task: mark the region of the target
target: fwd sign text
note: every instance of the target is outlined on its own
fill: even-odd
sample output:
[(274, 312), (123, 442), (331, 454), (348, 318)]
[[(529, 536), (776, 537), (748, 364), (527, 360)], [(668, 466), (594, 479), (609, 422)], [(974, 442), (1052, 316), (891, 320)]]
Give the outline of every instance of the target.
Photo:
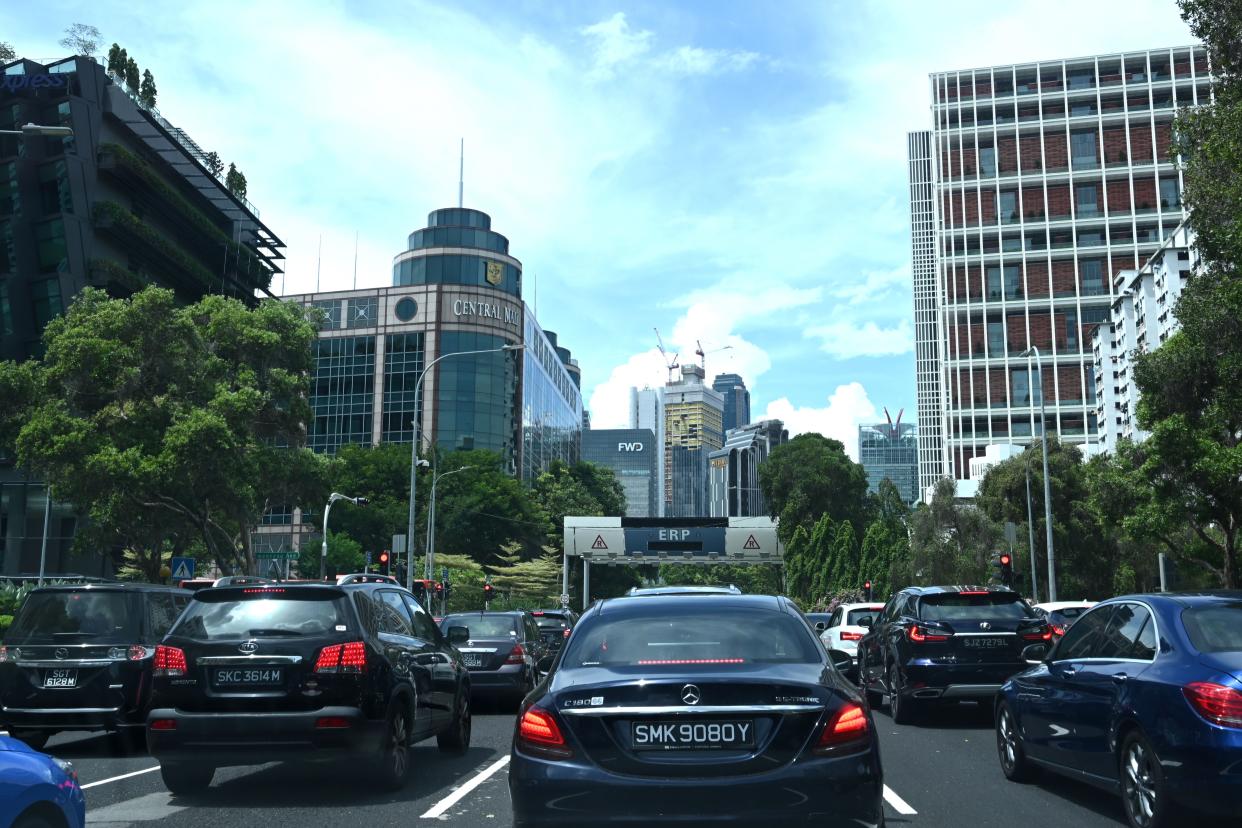
[(644, 448), (644, 444), (641, 442), (618, 442), (618, 452), (642, 452)]

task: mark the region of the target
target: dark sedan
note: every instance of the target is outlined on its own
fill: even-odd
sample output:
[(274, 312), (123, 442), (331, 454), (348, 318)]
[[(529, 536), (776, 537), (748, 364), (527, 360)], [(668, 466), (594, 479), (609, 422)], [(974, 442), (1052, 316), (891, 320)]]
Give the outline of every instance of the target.
[(1222, 816), (1242, 817), (1242, 625), (1242, 591), (1209, 593), (1124, 596), (1101, 603), (1076, 622), (1041, 664), (1007, 681), (997, 702), (997, 741), (1001, 768), (1009, 779), (1021, 782), (1043, 768), (1119, 792), (1132, 828), (1158, 828), (1172, 824), (1187, 805)]
[(536, 685), (552, 661), (549, 651), (531, 614), (525, 610), (511, 611), (459, 613), (447, 616), (440, 621), (440, 628), (449, 636), (455, 626), (469, 631), (469, 640), (456, 644), (471, 675), (472, 692), (474, 699), (499, 699), (516, 703)]
[(612, 823), (721, 821), (729, 823), (874, 826), (882, 824), (882, 774), (873, 721), (860, 693), (839, 674), (795, 605), (783, 597), (727, 595), (626, 597), (595, 603), (575, 626), (550, 677), (520, 707), (508, 776), (516, 827)]

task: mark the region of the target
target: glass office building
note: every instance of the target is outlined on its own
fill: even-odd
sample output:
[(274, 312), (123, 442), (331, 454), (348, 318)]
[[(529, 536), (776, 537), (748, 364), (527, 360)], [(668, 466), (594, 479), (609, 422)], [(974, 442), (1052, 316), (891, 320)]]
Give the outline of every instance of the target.
[(582, 440), (582, 459), (611, 469), (616, 473), (626, 497), (625, 517), (657, 517), (660, 488), (656, 462), (663, 452), (654, 432), (645, 428), (626, 429), (600, 429), (584, 432)]
[(915, 505), (920, 499), (918, 460), (918, 440), (916, 424), (902, 422), (889, 422), (859, 427), (859, 462), (866, 472), (869, 492), (876, 494), (883, 479), (892, 480), (906, 504)]

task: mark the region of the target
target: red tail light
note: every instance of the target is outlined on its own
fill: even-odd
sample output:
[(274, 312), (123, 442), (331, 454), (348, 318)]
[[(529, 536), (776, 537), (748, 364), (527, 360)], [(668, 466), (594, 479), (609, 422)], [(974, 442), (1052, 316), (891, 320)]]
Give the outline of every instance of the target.
[(350, 727), (350, 722), (346, 717), (333, 716), (328, 717), (321, 717), (316, 720), (316, 729), (346, 729)]
[(513, 648), (506, 659), (505, 664), (522, 664), (524, 661), (525, 651), (522, 645), (518, 642)]
[(555, 717), (548, 711), (535, 707), (531, 707), (525, 711), (519, 723), (518, 740), (523, 746), (533, 749), (543, 755), (558, 758), (567, 758), (573, 755), (568, 747)]
[(177, 729), (177, 723), (175, 719), (155, 719), (150, 722), (149, 727), (151, 730), (158, 731), (172, 731)]
[(917, 625), (912, 625), (907, 632), (908, 637), (911, 642), (919, 643), (932, 642), (943, 642), (948, 640), (950, 636), (946, 634), (931, 633)]
[(153, 676), (176, 677), (184, 676), (188, 670), (186, 657), (184, 651), (179, 648), (161, 645), (157, 645), (153, 665)]
[(1064, 636), (1066, 631), (1066, 627), (1059, 625), (1051, 625), (1052, 633), (1056, 636), (1060, 637)]
[(869, 725), (864, 709), (857, 704), (850, 702), (841, 707), (826, 723), (813, 750), (818, 754), (838, 752), (845, 748), (865, 746), (869, 732)]
[(317, 659), (315, 667), (315, 673), (366, 673), (366, 651), (364, 642), (358, 641), (326, 647), (321, 650)]
[(1046, 642), (1052, 639), (1054, 630), (1052, 626), (1045, 626), (1040, 630), (1023, 634), (1022, 639), (1028, 641), (1042, 641)]
[(563, 632), (563, 638), (567, 638), (570, 637), (571, 631), (570, 629), (566, 628)]
[(144, 659), (148, 656), (147, 649), (141, 645), (131, 645), (127, 651), (127, 659), (131, 661), (140, 661)]
[[(9, 660), (9, 656), (8, 647), (4, 646), (0, 646), (0, 663), (4, 663)], [(13, 660), (17, 660), (15, 656)]]
[(1183, 693), (1192, 706), (1202, 717), (1215, 724), (1225, 727), (1242, 728), (1242, 692), (1219, 684), (1204, 682), (1194, 682), (1183, 688)]
[(842, 631), (840, 637), (844, 641), (857, 641), (862, 640), (863, 634), (858, 632)]

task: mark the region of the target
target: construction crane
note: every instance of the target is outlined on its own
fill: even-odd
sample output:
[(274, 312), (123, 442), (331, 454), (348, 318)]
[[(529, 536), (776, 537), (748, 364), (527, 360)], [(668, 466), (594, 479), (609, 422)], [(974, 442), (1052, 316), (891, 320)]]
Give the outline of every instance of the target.
[(668, 371), (668, 383), (672, 384), (674, 377), (674, 372), (679, 366), (678, 359), (678, 355), (674, 354), (670, 361), (657, 327), (653, 329), (657, 337), (658, 348), (667, 367)]
[(700, 341), (696, 340), (697, 349), (695, 353), (700, 359), (700, 365), (706, 376), (705, 359), (706, 354), (710, 353), (714, 353), (725, 350), (732, 349), (733, 346), (728, 345), (713, 349), (710, 351), (704, 351), (703, 347)]

